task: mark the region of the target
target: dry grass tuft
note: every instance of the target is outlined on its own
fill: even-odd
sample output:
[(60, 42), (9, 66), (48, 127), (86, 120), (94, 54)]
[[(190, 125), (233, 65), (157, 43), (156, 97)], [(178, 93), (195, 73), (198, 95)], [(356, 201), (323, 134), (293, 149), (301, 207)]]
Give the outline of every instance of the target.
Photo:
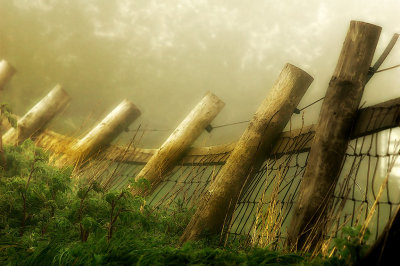
[(258, 203), (256, 211), (256, 215), (251, 242), (252, 246), (260, 247), (263, 248), (269, 246), (276, 246), (278, 242), (281, 235), (281, 229), (284, 217), (283, 212), (283, 206), (282, 202), (278, 199), (279, 193), (279, 189), (283, 179), (282, 172), (284, 171), (280, 169), (274, 179), (275, 179), (273, 189), (271, 194), (267, 196), (267, 185), (265, 187), (260, 200)]

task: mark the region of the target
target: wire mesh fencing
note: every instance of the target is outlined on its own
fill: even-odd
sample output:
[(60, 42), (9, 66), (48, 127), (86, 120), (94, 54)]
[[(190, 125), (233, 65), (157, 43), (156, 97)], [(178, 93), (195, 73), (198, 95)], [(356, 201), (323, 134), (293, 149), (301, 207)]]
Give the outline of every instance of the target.
[[(276, 154), (265, 161), (263, 165), (253, 178), (243, 190), (240, 198), (236, 205), (234, 213), (229, 223), (224, 226), (226, 232), (230, 239), (235, 240), (239, 235), (242, 239), (243, 235), (251, 242), (260, 244), (264, 241), (270, 242), (272, 237), (274, 242), (284, 237), (284, 233), (281, 229), (290, 221), (291, 210), (293, 206), (306, 165), (308, 156), (308, 151), (300, 152), (311, 144), (313, 137), (313, 131), (308, 131), (293, 137), (288, 137), (284, 150), (291, 151)], [(266, 241), (265, 238), (271, 238)]]
[[(287, 137), (281, 140), (273, 157), (267, 159), (251, 181), (245, 186), (238, 201), (232, 218), (224, 227), (229, 239), (246, 238), (249, 243), (256, 244), (261, 244), (266, 241), (271, 242), (278, 246), (284, 243), (302, 177), (307, 166), (308, 150), (313, 138), (313, 132), (309, 131), (292, 137)], [(352, 140), (348, 146), (338, 183), (333, 198), (333, 209), (330, 232), (327, 236), (338, 236), (342, 227), (346, 225), (354, 226), (364, 222), (372, 206), (377, 198), (378, 191), (386, 175), (389, 174), (389, 182), (382, 197), (377, 202), (377, 209), (372, 219), (369, 227), (372, 233), (373, 239), (376, 239), (400, 202), (400, 164), (396, 165), (389, 173), (389, 163), (399, 151), (394, 150), (395, 140), (400, 138), (400, 127), (379, 132)], [(208, 186), (216, 177), (231, 153), (227, 151), (221, 153), (197, 156), (196, 163), (181, 162), (166, 176), (151, 196), (147, 200), (148, 204), (156, 208), (166, 206), (178, 201), (188, 208), (194, 207)], [(93, 164), (85, 169), (85, 174), (89, 176), (96, 176), (98, 180), (104, 187), (112, 189), (121, 189), (127, 185), (130, 179), (134, 178), (142, 168), (144, 164), (138, 164), (114, 161), (96, 161), (96, 168)]]
[[(396, 99), (361, 111), (352, 131), (352, 139), (349, 143), (338, 179), (338, 183), (331, 202), (331, 211), (328, 218), (329, 230), (326, 234), (326, 238), (339, 236), (342, 228), (347, 225), (353, 226), (364, 223), (370, 214), (371, 206), (377, 207), (368, 225), (372, 233), (372, 241), (377, 238), (396, 208), (400, 205), (400, 163), (390, 164), (396, 160), (399, 152), (396, 144), (400, 138), (400, 128), (396, 126), (400, 121), (400, 101)], [(306, 169), (309, 151), (316, 131), (312, 126), (298, 130), (283, 133), (270, 155), (256, 174), (243, 188), (231, 219), (224, 224), (224, 232), (227, 240), (245, 239), (254, 245), (273, 244), (272, 246), (281, 246), (285, 242), (289, 223), (292, 218), (292, 211), (297, 198), (301, 180)], [(147, 200), (148, 204), (155, 208), (166, 206), (177, 202), (189, 208), (194, 207), (210, 183), (215, 179), (234, 148), (234, 144), (215, 149), (200, 148), (201, 152), (189, 152), (163, 179), (152, 195)], [(122, 189), (138, 174), (155, 150), (151, 150), (119, 147), (113, 147), (97, 159), (92, 160), (80, 170), (79, 175), (88, 177), (101, 183), (105, 189)], [(37, 141), (44, 146), (49, 146), (50, 141), (60, 137), (55, 135), (49, 135)], [(388, 181), (381, 196), (379, 191), (387, 176)], [(65, 145), (70, 141), (64, 139)]]
[[(350, 141), (347, 149), (333, 197), (331, 209), (327, 218), (329, 227), (326, 238), (339, 236), (343, 226), (355, 226), (364, 223), (370, 213), (371, 208), (375, 203), (377, 207), (369, 223), (369, 228), (372, 234), (371, 242), (376, 239), (400, 203), (400, 165), (396, 160), (399, 152), (397, 144), (400, 138), (400, 128), (396, 127), (356, 138)], [(288, 154), (278, 158), (269, 158), (244, 191), (243, 195), (237, 204), (232, 220), (225, 227), (230, 239), (234, 239), (238, 236), (245, 237), (254, 244), (272, 243), (277, 246), (284, 244), (292, 214), (291, 210), (297, 198), (297, 194), (304, 171), (307, 164), (308, 151), (300, 153)], [(369, 129), (381, 127), (386, 120), (392, 117), (388, 114), (399, 112), (399, 106), (395, 105), (388, 108), (372, 108), (369, 112), (369, 121), (365, 125), (365, 133)], [(381, 187), (387, 177), (388, 183), (385, 187)], [(379, 190), (383, 188), (383, 195), (379, 197)]]
[(155, 207), (159, 207), (163, 205), (169, 205), (174, 202), (179, 201), (183, 203), (187, 207), (194, 207), (197, 201), (209, 184), (216, 177), (229, 156), (230, 152), (228, 151), (221, 151), (223, 152), (206, 155), (198, 155), (196, 159), (195, 158), (196, 163), (184, 163), (182, 162), (177, 166), (168, 174), (150, 197), (148, 203)]
[[(389, 163), (396, 158), (398, 151), (394, 150), (396, 139), (400, 139), (400, 128), (394, 128), (352, 140), (349, 144), (339, 179), (333, 198), (333, 205), (330, 220), (331, 227), (327, 237), (338, 236), (344, 226), (355, 226), (364, 223), (372, 206), (376, 200), (377, 208), (369, 225), (370, 230), (372, 234), (371, 241), (375, 240), (383, 229), (393, 212), (400, 204), (400, 164), (395, 164), (391, 170)], [(300, 182), (307, 164), (308, 152), (294, 154), (288, 154), (278, 158), (268, 159), (252, 181), (247, 187), (237, 205), (231, 221), (226, 227), (230, 239), (244, 236), (254, 244), (261, 244), (265, 242), (283, 245), (286, 239), (287, 230), (291, 219), (291, 212), (296, 200)], [(381, 198), (377, 199), (378, 192), (387, 175), (389, 181)], [(273, 235), (274, 239), (265, 239)]]

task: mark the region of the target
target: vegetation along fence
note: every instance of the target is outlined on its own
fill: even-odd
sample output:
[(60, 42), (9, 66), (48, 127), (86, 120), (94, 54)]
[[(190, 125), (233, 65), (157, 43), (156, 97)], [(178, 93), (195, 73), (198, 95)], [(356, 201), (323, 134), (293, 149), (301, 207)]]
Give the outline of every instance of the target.
[[(399, 153), (400, 121), (400, 98), (395, 99), (369, 107), (358, 109), (364, 87), (379, 68), (395, 44), (399, 34), (394, 36), (376, 63), (370, 67), (381, 28), (367, 23), (352, 21), (335, 71), (328, 88), (317, 124), (289, 131), (281, 132), (293, 113), (301, 113), (296, 107), (313, 79), (298, 67), (287, 64), (268, 95), (252, 119), (242, 136), (236, 143), (205, 147), (191, 147), (203, 130), (212, 131), (211, 123), (225, 104), (212, 93), (207, 93), (159, 149), (136, 148), (136, 142), (142, 132), (136, 129), (130, 145), (120, 146), (109, 144), (141, 114), (132, 102), (124, 101), (118, 106), (82, 139), (75, 139), (45, 129), (46, 124), (66, 107), (69, 100), (68, 94), (58, 85), (41, 101), (24, 116), (19, 119), (17, 128), (11, 128), (2, 136), (5, 143), (19, 143), (30, 136), (37, 145), (53, 152), (55, 165), (76, 164), (75, 176), (86, 176), (101, 183), (105, 189), (126, 189), (130, 180), (148, 179), (150, 188), (132, 188), (132, 193), (146, 195), (148, 204), (156, 208), (167, 207), (171, 204), (178, 203), (186, 207), (196, 207), (196, 212), (181, 239), (182, 242), (200, 237), (206, 232), (221, 233), (221, 240), (230, 241), (239, 238), (258, 245), (282, 246), (288, 244), (297, 249), (323, 248), (323, 240), (337, 236), (343, 226), (362, 224), (368, 226), (376, 240), (383, 231), (387, 223), (395, 215), (400, 203), (400, 165), (396, 160)], [(0, 64), (1, 88), (15, 71), (3, 59)]]

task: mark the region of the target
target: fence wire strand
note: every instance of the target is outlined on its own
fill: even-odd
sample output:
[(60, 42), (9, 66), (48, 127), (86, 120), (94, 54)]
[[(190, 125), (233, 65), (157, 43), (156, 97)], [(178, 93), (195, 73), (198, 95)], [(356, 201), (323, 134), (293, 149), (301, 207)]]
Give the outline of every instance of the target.
[[(267, 159), (260, 169), (244, 188), (241, 196), (237, 203), (232, 217), (224, 226), (225, 232), (229, 239), (245, 238), (248, 242), (257, 243), (262, 239), (265, 232), (265, 222), (260, 217), (260, 212), (264, 212), (274, 204), (275, 208), (279, 207), (275, 218), (279, 220), (280, 224), (279, 229), (274, 246), (283, 245), (302, 178), (306, 169), (309, 152), (303, 147), (309, 147), (313, 139), (313, 131), (307, 131), (295, 136), (287, 135), (274, 150), (281, 151)], [(400, 127), (373, 133), (350, 141), (344, 159), (335, 191), (331, 200), (332, 204), (329, 216), (330, 228), (325, 237), (339, 236), (342, 227), (346, 225), (353, 226), (363, 223), (371, 207), (375, 202), (379, 188), (388, 169), (390, 160), (399, 152), (393, 149), (395, 140), (400, 138)], [(198, 155), (195, 164), (181, 162), (168, 173), (154, 192), (148, 199), (148, 204), (155, 208), (166, 206), (178, 202), (189, 208), (195, 207), (197, 202), (210, 183), (215, 179), (229, 156), (230, 152), (221, 152), (213, 154)], [(369, 227), (373, 236), (372, 240), (376, 239), (388, 220), (393, 214), (393, 210), (400, 205), (400, 163), (390, 173), (389, 183), (383, 195), (377, 203), (377, 208)], [(98, 161), (98, 164), (105, 163), (97, 179), (111, 189), (121, 189), (142, 170), (143, 164)], [(400, 112), (400, 106), (396, 105), (391, 107), (381, 107), (373, 108), (368, 115), (369, 119), (366, 128), (375, 128), (381, 126), (389, 114)], [(276, 198), (271, 198), (272, 193), (277, 193)]]

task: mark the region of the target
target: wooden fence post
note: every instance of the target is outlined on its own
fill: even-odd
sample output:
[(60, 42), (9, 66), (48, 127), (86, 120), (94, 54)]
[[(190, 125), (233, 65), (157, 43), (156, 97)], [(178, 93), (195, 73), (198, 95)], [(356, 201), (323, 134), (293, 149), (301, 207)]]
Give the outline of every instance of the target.
[(73, 146), (71, 149), (73, 160), (77, 160), (81, 162), (102, 149), (109, 144), (123, 131), (129, 127), (129, 125), (139, 117), (141, 113), (139, 109), (131, 102), (127, 100), (124, 100), (96, 126), (87, 134), (75, 144)]
[(15, 72), (15, 68), (14, 68), (5, 60), (1, 60), (0, 63), (0, 91), (3, 90), (3, 89), (5, 85), (13, 75)]
[(180, 124), (150, 159), (141, 171), (134, 179), (137, 181), (143, 178), (149, 181), (151, 187), (147, 189), (143, 189), (139, 190), (135, 188), (131, 189), (133, 194), (141, 194), (146, 195), (152, 192), (162, 180), (163, 176), (170, 170), (200, 135), (203, 131), (223, 108), (225, 104), (216, 96), (209, 91), (203, 98)]
[(37, 133), (41, 130), (59, 113), (64, 109), (71, 100), (69, 96), (66, 92), (60, 85), (56, 85), (49, 93), (28, 112), (24, 116), (18, 120), (17, 127), (16, 129), (14, 128), (9, 129), (3, 136), (3, 142), (7, 143), (18, 144), (22, 142), (26, 139)]
[(314, 139), (309, 155), (306, 169), (301, 184), (298, 199), (294, 209), (291, 224), (288, 230), (288, 247), (300, 250), (314, 249), (321, 238), (327, 226), (327, 219), (326, 215), (329, 207), (329, 203), (334, 192), (347, 146), (351, 129), (360, 103), (369, 68), (371, 64), (381, 30), (379, 26), (352, 20), (335, 70), (326, 93), (326, 96), (322, 105)]
[(253, 117), (249, 125), (237, 143), (230, 156), (213, 183), (209, 187), (206, 192), (201, 198), (196, 211), (181, 238), (181, 242), (195, 239), (206, 232), (215, 234), (221, 231), (225, 220), (229, 220), (233, 212), (236, 203), (240, 195), (241, 188), (252, 178), (254, 174), (261, 166), (266, 157), (272, 150), (277, 139), (289, 120), (296, 107), (313, 80), (311, 76), (302, 70), (288, 63), (283, 69), (278, 79), (267, 96), (262, 103)]

